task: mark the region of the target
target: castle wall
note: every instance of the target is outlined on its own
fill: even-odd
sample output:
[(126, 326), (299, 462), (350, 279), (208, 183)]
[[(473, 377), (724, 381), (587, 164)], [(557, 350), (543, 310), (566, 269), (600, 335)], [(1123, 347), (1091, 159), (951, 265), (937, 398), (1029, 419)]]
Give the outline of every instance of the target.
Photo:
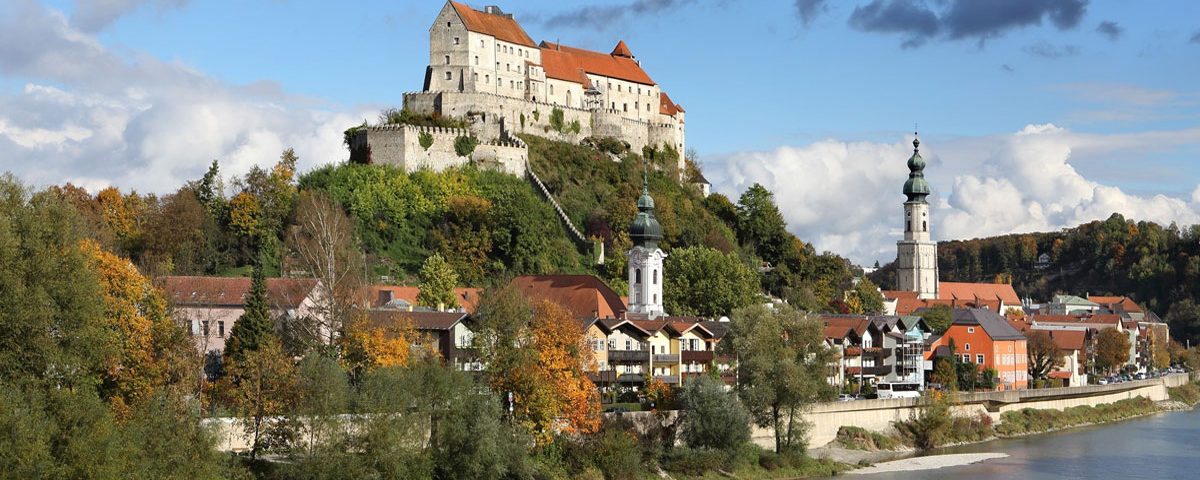
[[(516, 175), (523, 174), (527, 159), (527, 147), (519, 142), (492, 141), (479, 143), (469, 157), (459, 156), (455, 150), (454, 143), (459, 136), (472, 136), (467, 129), (433, 127), (421, 127), (409, 125), (386, 125), (365, 128), (353, 136), (350, 147), (352, 151), (367, 149), (368, 154), (362, 161), (367, 163), (393, 165), (410, 172), (426, 168), (437, 171), (464, 165), (474, 161), (484, 168), (492, 168)], [(421, 133), (429, 134), (433, 141), (428, 150), (420, 145)]]

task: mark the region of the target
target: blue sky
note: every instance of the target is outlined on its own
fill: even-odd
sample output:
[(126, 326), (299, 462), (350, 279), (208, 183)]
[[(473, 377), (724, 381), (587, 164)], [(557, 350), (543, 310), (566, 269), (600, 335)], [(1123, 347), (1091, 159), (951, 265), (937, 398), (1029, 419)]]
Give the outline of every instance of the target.
[[(894, 256), (895, 216), (914, 122), (919, 124), (943, 227), (934, 234), (942, 239), (1057, 228), (1119, 211), (1141, 218), (1197, 224), (1200, 214), (1200, 2), (888, 0), (784, 1), (627, 0), (614, 2), (547, 1), (493, 2), (517, 16), (531, 37), (606, 51), (623, 38), (651, 76), (687, 110), (688, 144), (698, 151), (716, 190), (734, 196), (754, 181), (774, 188), (794, 230), (805, 239), (865, 263)], [(344, 160), (340, 130), (399, 102), (403, 92), (419, 89), (428, 54), (428, 26), (443, 4), (435, 1), (387, 2), (113, 0), (102, 2), (0, 0), (0, 167), (39, 185), (71, 181), (94, 187), (108, 184), (164, 192), (201, 173), (210, 158), (220, 158), (230, 174), (273, 161), (282, 147), (294, 146), (309, 166)]]

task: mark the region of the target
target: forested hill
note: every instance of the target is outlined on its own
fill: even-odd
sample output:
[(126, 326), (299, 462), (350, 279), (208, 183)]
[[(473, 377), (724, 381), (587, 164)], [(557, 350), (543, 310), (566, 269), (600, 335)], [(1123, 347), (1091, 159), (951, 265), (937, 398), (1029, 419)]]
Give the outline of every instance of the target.
[[(67, 201), (81, 217), (89, 235), (105, 249), (130, 259), (149, 275), (247, 275), (250, 265), (261, 260), (268, 275), (304, 275), (307, 270), (294, 234), (305, 216), (329, 207), (341, 211), (354, 234), (344, 250), (353, 262), (361, 262), (365, 281), (416, 284), (423, 263), (435, 253), (445, 258), (460, 285), (486, 287), (516, 275), (578, 273), (598, 275), (620, 292), (625, 291), (625, 253), (631, 246), (627, 233), (646, 174), (665, 237), (661, 245), (669, 254), (664, 301), (674, 314), (715, 316), (754, 302), (761, 290), (813, 311), (878, 311), (870, 282), (855, 286), (850, 263), (835, 254), (818, 254), (809, 244), (789, 233), (771, 192), (756, 184), (734, 201), (720, 194), (704, 197), (675, 170), (679, 153), (669, 149), (632, 152), (613, 139), (594, 139), (578, 145), (525, 136), (530, 149), (529, 163), (573, 222), (586, 235), (604, 242), (607, 262), (596, 266), (591, 248), (571, 241), (555, 211), (527, 179), (471, 167), (408, 173), (394, 167), (343, 163), (297, 173), (297, 157), (288, 149), (271, 168), (256, 168), (242, 177), (222, 177), (219, 162), (213, 162), (207, 174), (162, 197), (109, 188), (94, 195), (71, 185), (49, 188), (47, 193)], [(699, 174), (692, 161), (683, 177)]]
[[(960, 241), (940, 242), (938, 248), (938, 261), (941, 280), (946, 281), (989, 282), (1011, 282), (1020, 296), (1044, 301), (1059, 293), (1079, 295), (1126, 295), (1171, 322), (1173, 335), (1181, 339), (1189, 335), (1195, 342), (1200, 340), (1200, 312), (1196, 300), (1200, 292), (1200, 226), (1181, 228), (1173, 224), (1166, 227), (1152, 222), (1128, 220), (1118, 213), (1105, 220), (1092, 222), (1058, 232), (1021, 234)], [(895, 285), (894, 265), (890, 264), (873, 275), (885, 285)], [(1049, 255), (1049, 265), (1038, 265), (1038, 257), (1044, 253)]]

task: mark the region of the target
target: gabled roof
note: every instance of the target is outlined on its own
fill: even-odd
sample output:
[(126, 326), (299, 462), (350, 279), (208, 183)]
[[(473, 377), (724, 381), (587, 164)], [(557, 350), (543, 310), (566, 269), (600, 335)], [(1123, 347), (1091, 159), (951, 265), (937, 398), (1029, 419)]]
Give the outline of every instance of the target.
[(467, 314), (460, 312), (434, 312), (416, 311), (412, 312), (384, 309), (373, 309), (368, 311), (368, 319), (373, 327), (382, 328), (390, 326), (401, 320), (411, 320), (416, 330), (450, 330), (457, 324), (467, 318)]
[(583, 72), (648, 85), (656, 85), (636, 61), (631, 58), (602, 53), (544, 41), (539, 44), (543, 67), (547, 77), (584, 84)]
[(467, 5), (457, 2), (451, 1), (450, 4), (462, 20), (468, 31), (486, 34), (506, 42), (532, 47), (536, 47), (535, 43), (526, 33), (513, 17), (506, 15), (497, 15), (476, 10)]
[(1087, 299), (1115, 312), (1123, 311), (1129, 313), (1140, 313), (1143, 311), (1139, 305), (1131, 299), (1125, 296), (1098, 296), (1088, 295)]
[[(414, 286), (372, 285), (367, 288), (367, 301), (371, 308), (385, 307), (380, 301), (380, 293), (385, 291), (391, 293), (393, 302), (401, 299), (411, 305), (417, 305), (417, 300), (421, 288)], [(465, 287), (453, 288), (453, 290), (459, 305), (464, 310), (471, 313), (475, 312), (481, 299), (482, 289)], [(424, 305), (428, 307), (436, 307), (436, 305)]]
[(660, 113), (665, 115), (674, 116), (680, 112), (684, 112), (684, 109), (679, 105), (673, 102), (666, 92), (660, 92)]
[(939, 299), (950, 299), (964, 301), (986, 300), (993, 301), (998, 299), (1011, 306), (1020, 305), (1020, 300), (1012, 286), (1008, 284), (980, 283), (939, 282)]
[(849, 333), (853, 333), (857, 337), (861, 338), (871, 325), (871, 321), (866, 316), (860, 315), (839, 315), (827, 314), (821, 316), (821, 320), (825, 326), (826, 338), (842, 339), (846, 337)]
[[(176, 306), (201, 307), (240, 307), (245, 305), (245, 297), (249, 292), (252, 279), (245, 277), (165, 276), (160, 279), (160, 283), (169, 300)], [(310, 296), (318, 283), (317, 279), (307, 278), (267, 278), (266, 283), (268, 300), (272, 308), (291, 309), (296, 308)]]
[(1046, 330), (1057, 346), (1063, 350), (1070, 350), (1083, 351), (1087, 335), (1087, 331), (1073, 330)]
[(600, 279), (591, 275), (529, 275), (515, 277), (511, 283), (532, 301), (548, 300), (558, 304), (566, 309), (576, 318), (598, 317), (603, 318), (618, 318), (625, 310), (625, 306), (618, 295)]
[(633, 55), (628, 47), (623, 40), (619, 40), (617, 45), (614, 48), (610, 54), (613, 56), (631, 58), (633, 58)]
[(1019, 331), (1011, 326), (1005, 318), (998, 314), (989, 310), (978, 308), (971, 308), (967, 309), (954, 309), (952, 326), (965, 325), (979, 325), (993, 341), (1014, 340), (1024, 340), (1025, 336)]
[(1071, 295), (1055, 295), (1053, 303), (1071, 305), (1093, 307), (1099, 307), (1099, 304), (1077, 296)]

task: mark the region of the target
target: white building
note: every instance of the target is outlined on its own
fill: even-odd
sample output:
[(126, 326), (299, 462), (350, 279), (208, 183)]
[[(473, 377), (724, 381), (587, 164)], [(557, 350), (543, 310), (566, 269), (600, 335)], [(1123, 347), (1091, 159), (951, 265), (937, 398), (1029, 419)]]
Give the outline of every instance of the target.
[(914, 152), (907, 163), (910, 173), (903, 190), (908, 199), (904, 202), (905, 220), (904, 239), (898, 242), (897, 275), (897, 288), (902, 291), (916, 292), (919, 299), (935, 299), (939, 297), (938, 287), (937, 246), (931, 239), (930, 232), (929, 206), (926, 198), (931, 192), (923, 173), (925, 162), (919, 153), (919, 139), (913, 139)]

